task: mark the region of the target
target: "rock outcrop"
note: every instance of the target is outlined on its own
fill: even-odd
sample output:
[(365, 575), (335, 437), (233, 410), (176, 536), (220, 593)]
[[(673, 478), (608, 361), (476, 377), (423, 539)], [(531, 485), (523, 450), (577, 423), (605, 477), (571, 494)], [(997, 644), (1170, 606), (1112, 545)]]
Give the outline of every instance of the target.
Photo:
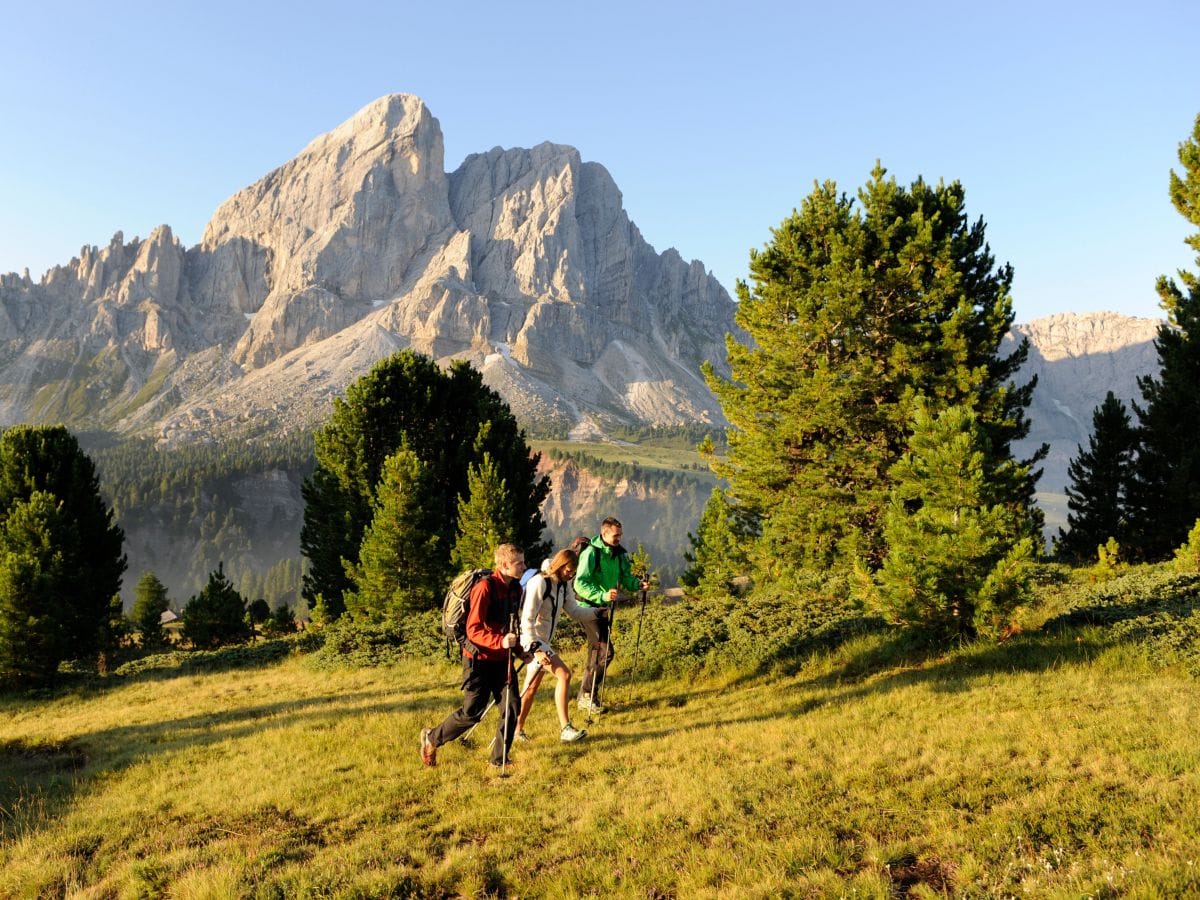
[(572, 147), (551, 144), (472, 155), (454, 173), (445, 173), (441, 127), (419, 98), (397, 93), (380, 99), (328, 134), (320, 136), (291, 161), (220, 205), (198, 246), (185, 251), (166, 227), (127, 245), (119, 233), (105, 250), (91, 247), (35, 284), (26, 276), (0, 276), (0, 423), (54, 419), (81, 428), (157, 436), (169, 442), (310, 427), (327, 415), (331, 399), (385, 354), (408, 346), (443, 360), (468, 359), (526, 422), (562, 431), (624, 425), (722, 421), (719, 408), (698, 372), (705, 359), (723, 367), (725, 334), (733, 330), (733, 301), (699, 262), (685, 263), (673, 249), (659, 255), (645, 242), (622, 208), (621, 194), (603, 166), (583, 161)]
[(1050, 447), (1039, 485), (1039, 503), (1047, 514), (1047, 532), (1052, 535), (1066, 522), (1066, 504), (1062, 492), (1069, 483), (1068, 465), (1087, 444), (1091, 433), (1093, 412), (1110, 390), (1124, 402), (1135, 425), (1137, 421), (1131, 403), (1142, 400), (1136, 379), (1158, 372), (1159, 364), (1153, 343), (1162, 320), (1130, 317), (1110, 312), (1078, 314), (1066, 312), (1014, 326), (1013, 337), (1027, 337), (1030, 341), (1030, 354), (1016, 381), (1023, 383), (1035, 374), (1039, 380), (1029, 412), (1032, 427), (1028, 438), (1014, 446), (1017, 455), (1027, 455), (1044, 442)]

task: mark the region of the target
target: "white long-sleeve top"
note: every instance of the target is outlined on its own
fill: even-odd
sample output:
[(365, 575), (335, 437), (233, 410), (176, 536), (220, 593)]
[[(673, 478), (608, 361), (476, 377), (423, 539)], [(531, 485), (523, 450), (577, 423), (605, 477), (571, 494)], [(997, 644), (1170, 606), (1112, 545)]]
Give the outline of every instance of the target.
[(559, 616), (564, 611), (573, 619), (579, 621), (594, 618), (599, 611), (581, 605), (576, 597), (571, 580), (560, 581), (547, 572), (548, 559), (539, 572), (529, 579), (524, 588), (520, 621), (520, 644), (527, 653), (539, 650), (550, 651), (552, 639)]

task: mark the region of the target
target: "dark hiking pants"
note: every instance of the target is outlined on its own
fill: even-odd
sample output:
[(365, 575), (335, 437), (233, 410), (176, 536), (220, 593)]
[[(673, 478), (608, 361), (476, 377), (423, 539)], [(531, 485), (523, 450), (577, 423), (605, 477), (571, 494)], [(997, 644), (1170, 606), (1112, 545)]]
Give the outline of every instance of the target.
[[(492, 744), (491, 763), (500, 766), (511, 747), (520, 706), (519, 688), (511, 663), (507, 660), (494, 661), (476, 660), (464, 657), (462, 689), (464, 694), (462, 706), (431, 731), (430, 738), (436, 747), (456, 740), (467, 732), (482, 718), (491, 700), (495, 700), (499, 713), (495, 739)], [(505, 716), (506, 703), (509, 711)]]
[(585, 670), (581, 682), (579, 699), (590, 697), (599, 704), (606, 666), (611, 663), (615, 653), (611, 640), (610, 623), (607, 615), (601, 615), (592, 622), (584, 622), (588, 640), (588, 653)]

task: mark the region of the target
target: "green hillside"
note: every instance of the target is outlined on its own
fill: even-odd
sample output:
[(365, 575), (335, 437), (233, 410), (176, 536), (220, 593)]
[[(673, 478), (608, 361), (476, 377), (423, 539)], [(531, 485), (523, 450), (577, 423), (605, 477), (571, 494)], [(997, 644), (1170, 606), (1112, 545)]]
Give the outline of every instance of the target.
[(674, 675), (659, 677), (654, 623), (687, 608), (650, 609), (641, 646), (640, 676), (630, 670), (634, 618), (626, 612), (610, 682), (615, 709), (592, 722), (582, 744), (558, 744), (549, 687), (543, 689), (508, 778), (499, 778), (486, 763), (492, 718), (477, 730), (473, 746), (444, 746), (437, 769), (424, 769), (416, 753), (419, 729), (437, 723), (459, 701), (457, 669), (445, 660), (416, 658), (380, 668), (335, 668), (295, 649), (314, 639), (161, 660), (44, 695), (0, 699), (0, 896), (176, 897), (583, 896), (680, 897), (867, 896), (1179, 896), (1200, 893), (1200, 690), (1200, 577), (1139, 570), (1099, 586), (1048, 577), (1026, 630), (1007, 641), (931, 653), (883, 627), (766, 665), (712, 658), (703, 666), (673, 659)]

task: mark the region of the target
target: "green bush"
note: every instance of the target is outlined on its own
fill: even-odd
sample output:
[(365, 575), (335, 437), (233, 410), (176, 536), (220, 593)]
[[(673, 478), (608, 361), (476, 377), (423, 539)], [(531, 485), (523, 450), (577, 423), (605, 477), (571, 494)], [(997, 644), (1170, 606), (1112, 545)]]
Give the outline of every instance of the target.
[(458, 653), (457, 648), (448, 648), (440, 627), (440, 610), (427, 610), (405, 616), (401, 622), (379, 623), (356, 621), (344, 616), (318, 632), (323, 637), (323, 646), (313, 655), (312, 664), (319, 668), (380, 666), (394, 664), (405, 658), (418, 657), (450, 657), (456, 660)]
[(297, 639), (278, 639), (259, 643), (233, 646), (215, 650), (175, 651), (148, 655), (125, 663), (114, 670), (113, 674), (120, 677), (131, 677), (152, 673), (171, 673), (184, 674), (263, 666), (280, 660), (295, 652), (304, 652)]
[[(831, 590), (827, 586), (780, 583), (757, 588), (747, 595), (714, 594), (655, 609), (645, 617), (639, 668), (646, 674), (685, 673), (702, 669), (722, 671), (762, 671), (780, 664), (792, 666), (818, 651), (837, 645), (850, 636), (883, 627), (882, 620), (864, 615), (859, 607), (845, 598), (843, 589)], [(624, 631), (618, 622), (619, 647), (629, 646), (627, 637), (637, 625), (632, 616), (627, 619)]]
[(1060, 597), (1065, 611), (1045, 624), (1046, 629), (1097, 625), (1106, 641), (1137, 645), (1151, 664), (1163, 667), (1181, 666), (1193, 676), (1200, 676), (1200, 573), (1178, 573), (1164, 567), (1141, 567), (1101, 584), (1083, 586)]
[(1192, 573), (1200, 572), (1200, 519), (1198, 519), (1189, 533), (1185, 543), (1176, 549), (1174, 556), (1174, 566), (1177, 572)]

